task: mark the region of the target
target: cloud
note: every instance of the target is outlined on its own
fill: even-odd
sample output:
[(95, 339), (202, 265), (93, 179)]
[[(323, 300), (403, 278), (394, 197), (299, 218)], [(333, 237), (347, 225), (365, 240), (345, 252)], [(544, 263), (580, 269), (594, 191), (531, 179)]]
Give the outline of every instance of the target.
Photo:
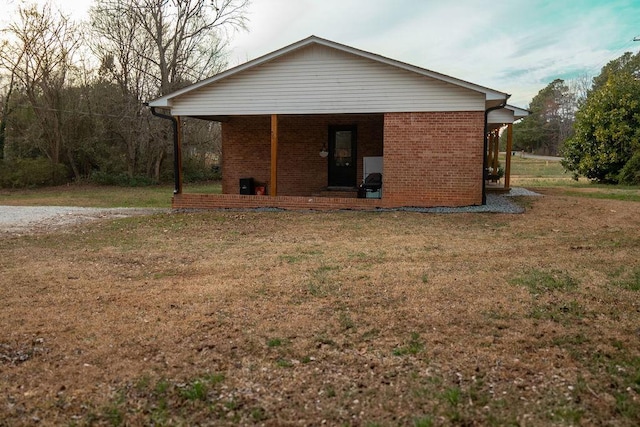
[(525, 106), (537, 92), (555, 79), (598, 74), (601, 67), (627, 50), (638, 49), (631, 40), (640, 30), (633, 19), (640, 11), (640, 5), (632, 0), (558, 2), (545, 0), (499, 1), (459, 0), (455, 2), (403, 0), (253, 0), (250, 31), (234, 41), (231, 62), (236, 65), (314, 34), (331, 40), (513, 94), (512, 102)]
[[(451, 1), (435, 0), (252, 0), (249, 10), (249, 32), (236, 32), (230, 46), (229, 65), (234, 66), (298, 41), (312, 34), (408, 63), (513, 94), (510, 102), (525, 106), (537, 92), (555, 79), (598, 74), (602, 66), (628, 51), (637, 51), (640, 45), (631, 40), (640, 33), (636, 18), (640, 13), (640, 3), (636, 0), (579, 0), (567, 1), (545, 0), (461, 0)], [(77, 19), (84, 18), (90, 3), (86, 0), (52, 0), (64, 11), (70, 13)], [(7, 0), (5, 24), (19, 0)], [(35, 0), (40, 4), (48, 0)]]

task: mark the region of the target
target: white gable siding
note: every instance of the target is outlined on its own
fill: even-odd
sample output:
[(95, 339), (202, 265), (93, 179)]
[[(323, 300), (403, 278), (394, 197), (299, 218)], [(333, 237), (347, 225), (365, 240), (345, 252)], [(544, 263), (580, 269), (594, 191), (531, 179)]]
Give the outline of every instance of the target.
[(231, 76), (179, 96), (173, 99), (171, 109), (173, 115), (240, 115), (285, 114), (362, 113), (454, 111), (484, 111), (485, 94), (340, 51), (319, 45), (311, 45), (256, 67)]
[(490, 111), (488, 115), (488, 123), (493, 124), (505, 124), (514, 122), (514, 111), (504, 108), (496, 110)]

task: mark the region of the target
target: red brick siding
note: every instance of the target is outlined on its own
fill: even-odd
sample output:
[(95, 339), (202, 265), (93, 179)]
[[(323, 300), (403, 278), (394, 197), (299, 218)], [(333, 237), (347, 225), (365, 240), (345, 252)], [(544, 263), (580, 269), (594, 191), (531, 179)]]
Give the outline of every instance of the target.
[[(358, 134), (357, 146), (358, 168), (357, 177), (358, 183), (362, 176), (362, 156), (381, 156), (383, 149), (383, 115), (314, 115), (312, 116), (279, 116), (278, 128), (278, 195), (297, 196), (308, 196), (318, 193), (327, 187), (328, 160), (319, 156), (320, 149), (328, 144), (328, 128), (332, 125), (356, 125)], [(237, 194), (239, 190), (239, 178), (251, 177), (266, 184), (270, 179), (270, 116), (253, 116), (251, 117), (233, 117), (222, 125), (223, 146), (222, 150), (223, 194)]]
[[(325, 209), (418, 206), (422, 207), (479, 205), (482, 201), (482, 169), (484, 116), (483, 112), (433, 112), (429, 113), (388, 113), (384, 115), (341, 115), (279, 116), (278, 179), (278, 198), (239, 196), (239, 178), (248, 177), (268, 183), (270, 176), (270, 116), (232, 117), (229, 122), (223, 123), (223, 192), (229, 196), (178, 195), (174, 200), (174, 207), (252, 207), (269, 206), (293, 209)], [(327, 160), (319, 157), (318, 153), (328, 140), (329, 125), (354, 125), (358, 126), (358, 181), (362, 176), (362, 157), (384, 155), (383, 200), (344, 199), (311, 197), (327, 186)]]
[(229, 122), (222, 123), (222, 191), (226, 194), (239, 194), (239, 179), (251, 177), (260, 182), (267, 182), (270, 178), (270, 157), (271, 153), (270, 126), (270, 117), (266, 116), (243, 116), (239, 117), (232, 117)]
[(296, 210), (337, 210), (341, 209), (362, 210), (371, 210), (384, 207), (382, 199), (367, 199), (320, 197), (278, 196), (274, 197), (268, 196), (249, 196), (233, 194), (212, 195), (206, 194), (181, 194), (173, 196), (172, 205), (174, 209), (230, 209), (273, 208)]
[(427, 113), (385, 113), (384, 126), (384, 150), (383, 197), (386, 206), (454, 206), (477, 205), (482, 204), (482, 169), (484, 116), (483, 112), (431, 112)]

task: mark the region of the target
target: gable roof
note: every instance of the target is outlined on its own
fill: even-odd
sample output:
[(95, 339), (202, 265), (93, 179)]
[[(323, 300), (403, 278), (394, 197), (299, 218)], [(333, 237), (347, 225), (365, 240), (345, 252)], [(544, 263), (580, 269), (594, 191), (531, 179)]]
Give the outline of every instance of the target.
[[(405, 80), (412, 75), (411, 79), (425, 78), (434, 84), (445, 85), (459, 98), (462, 96), (460, 91), (471, 91), (482, 98), (476, 99), (473, 110), (485, 108), (503, 103), (511, 96), (505, 93), (429, 70), (341, 44), (314, 36), (305, 39), (243, 64), (151, 101), (149, 105), (153, 107), (166, 108), (172, 108), (177, 100), (190, 98), (220, 84), (238, 80), (243, 76), (251, 74), (252, 70), (256, 73), (266, 65), (273, 64), (311, 47), (323, 47), (336, 53), (342, 53), (344, 57), (351, 55), (352, 61), (358, 60), (385, 66), (389, 71), (402, 72)], [(201, 108), (188, 112), (186, 108), (182, 110), (180, 114), (194, 115), (205, 114)], [(228, 114), (240, 114), (239, 110)], [(477, 101), (482, 101), (482, 107), (480, 108)], [(347, 110), (338, 112), (356, 112)], [(278, 112), (286, 113), (286, 109)], [(359, 103), (366, 105), (366, 101)], [(263, 81), (262, 88), (266, 87)]]
[(528, 110), (524, 109), (508, 104), (504, 107), (507, 109), (513, 111), (514, 116), (514, 120), (518, 120), (523, 118), (526, 117), (532, 113)]
[(528, 116), (530, 113), (529, 111), (512, 105), (508, 104), (503, 108), (496, 110), (490, 112), (487, 118), (487, 122), (492, 125), (500, 125), (512, 123), (516, 122), (516, 121)]

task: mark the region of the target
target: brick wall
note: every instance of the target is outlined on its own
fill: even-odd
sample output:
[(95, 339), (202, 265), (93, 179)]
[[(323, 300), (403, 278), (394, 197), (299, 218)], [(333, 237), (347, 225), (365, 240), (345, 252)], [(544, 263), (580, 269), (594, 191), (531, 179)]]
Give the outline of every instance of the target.
[(232, 194), (213, 195), (209, 194), (179, 194), (173, 196), (172, 207), (176, 209), (240, 209), (273, 208), (293, 210), (338, 210), (342, 209), (355, 210), (372, 210), (384, 207), (382, 199), (368, 199), (321, 197), (281, 196), (255, 196)]
[[(280, 116), (278, 124), (278, 195), (289, 196), (309, 196), (320, 192), (327, 187), (328, 160), (319, 156), (320, 149), (328, 144), (328, 130), (330, 125), (357, 125), (358, 182), (362, 176), (362, 156), (381, 156), (383, 149), (383, 115), (313, 115), (311, 116)], [(239, 190), (239, 178), (251, 177), (260, 182), (269, 184), (270, 176), (270, 116), (244, 116), (234, 117), (222, 124), (222, 150), (223, 194), (237, 194)]]
[[(384, 115), (341, 115), (279, 116), (278, 177), (278, 196), (314, 196), (327, 186), (327, 160), (319, 157), (319, 151), (328, 141), (328, 129), (330, 125), (357, 125), (358, 129), (358, 180), (362, 179), (362, 157), (384, 155), (383, 200), (378, 202), (352, 200), (350, 205), (356, 208), (372, 206), (387, 207), (414, 206), (426, 207), (479, 205), (482, 201), (482, 169), (484, 116), (483, 112), (432, 112), (428, 113), (388, 113)], [(270, 116), (254, 116), (250, 117), (233, 117), (222, 125), (223, 139), (223, 194), (238, 195), (240, 178), (251, 177), (268, 185), (270, 177)], [(217, 207), (245, 207), (268, 206), (276, 201), (261, 199), (232, 197), (214, 202), (191, 198), (179, 198), (176, 207), (186, 207), (187, 201)], [(318, 205), (328, 209), (348, 208), (343, 201), (304, 199), (281, 199), (275, 207)]]
[(240, 117), (232, 117), (229, 122), (222, 123), (222, 160), (221, 164), (223, 173), (222, 184), (222, 191), (226, 194), (239, 194), (239, 179), (251, 177), (258, 181), (266, 183), (270, 178), (270, 155), (271, 151), (270, 144), (270, 116), (242, 116)]
[(484, 112), (430, 112), (428, 113), (387, 113), (384, 118), (384, 151), (383, 198), (386, 206), (455, 206), (478, 205), (482, 203), (482, 177)]

